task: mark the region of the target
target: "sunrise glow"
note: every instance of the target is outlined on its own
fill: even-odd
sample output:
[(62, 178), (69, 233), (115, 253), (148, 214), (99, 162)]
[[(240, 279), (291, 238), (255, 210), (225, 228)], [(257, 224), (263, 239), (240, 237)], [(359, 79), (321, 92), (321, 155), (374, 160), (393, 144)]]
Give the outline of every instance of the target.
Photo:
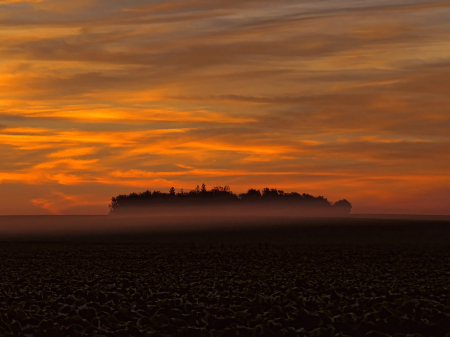
[(332, 202), (346, 197), (353, 204), (352, 213), (389, 213), (450, 214), (450, 24), (450, 2), (410, 0), (394, 1), (151, 1), (60, 1), (52, 0), (32, 1), (9, 0), (0, 2), (0, 186), (1, 195), (0, 214), (106, 214), (111, 197), (121, 193), (147, 190), (192, 189), (204, 183), (210, 188), (216, 185), (229, 185), (234, 193), (243, 193), (245, 189), (270, 187), (325, 196)]

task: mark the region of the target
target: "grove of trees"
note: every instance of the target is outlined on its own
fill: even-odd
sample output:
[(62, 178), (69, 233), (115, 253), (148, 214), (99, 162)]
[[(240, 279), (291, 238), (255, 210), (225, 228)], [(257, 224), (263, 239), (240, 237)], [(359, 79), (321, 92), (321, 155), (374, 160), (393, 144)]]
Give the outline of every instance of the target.
[(111, 213), (117, 213), (131, 208), (152, 209), (156, 207), (161, 207), (168, 206), (180, 208), (190, 207), (227, 206), (237, 205), (242, 206), (259, 206), (276, 208), (278, 207), (289, 206), (306, 209), (325, 209), (338, 211), (339, 214), (349, 214), (352, 207), (351, 203), (345, 199), (332, 203), (322, 196), (315, 197), (305, 193), (301, 194), (296, 192), (286, 193), (281, 190), (265, 188), (261, 191), (250, 188), (246, 193), (237, 195), (230, 190), (229, 186), (217, 186), (207, 191), (205, 184), (188, 192), (181, 191), (177, 193), (172, 186), (167, 194), (159, 191), (147, 191), (139, 193), (132, 193), (125, 195), (120, 195), (113, 197), (109, 206)]

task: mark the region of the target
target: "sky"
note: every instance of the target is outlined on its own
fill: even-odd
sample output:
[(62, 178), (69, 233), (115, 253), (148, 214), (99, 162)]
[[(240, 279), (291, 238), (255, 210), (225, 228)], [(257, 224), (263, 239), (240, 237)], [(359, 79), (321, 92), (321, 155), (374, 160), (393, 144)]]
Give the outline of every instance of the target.
[(325, 196), (332, 202), (345, 198), (353, 204), (352, 213), (450, 214), (450, 1), (320, 0), (287, 1), (197, 0), (170, 1), (116, 0), (0, 0), (0, 214), (107, 214), (111, 196), (148, 190), (168, 191), (171, 186), (188, 191), (203, 183), (209, 188), (226, 184), (236, 193), (267, 187)]

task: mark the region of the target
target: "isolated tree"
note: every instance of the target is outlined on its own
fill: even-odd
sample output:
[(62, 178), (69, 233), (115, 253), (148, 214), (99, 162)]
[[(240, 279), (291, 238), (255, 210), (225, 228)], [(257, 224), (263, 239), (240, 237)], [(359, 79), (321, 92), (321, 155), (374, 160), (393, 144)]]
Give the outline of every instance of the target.
[(171, 187), (169, 191), (170, 196), (171, 195), (175, 195), (175, 188), (173, 187)]
[(206, 192), (206, 185), (203, 183), (201, 188), (201, 192)]
[(337, 201), (333, 204), (333, 208), (339, 209), (340, 210), (344, 213), (349, 214), (352, 208), (352, 206), (350, 202), (349, 202), (345, 199)]

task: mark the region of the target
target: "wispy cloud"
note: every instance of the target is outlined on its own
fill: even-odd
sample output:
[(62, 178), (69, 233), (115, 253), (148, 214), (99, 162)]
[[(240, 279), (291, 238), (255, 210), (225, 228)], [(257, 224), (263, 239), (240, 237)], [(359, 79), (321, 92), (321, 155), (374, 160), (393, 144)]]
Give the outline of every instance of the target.
[(29, 2), (36, 3), (43, 1), (44, 0), (0, 0), (0, 5), (5, 4), (21, 3), (25, 3)]

